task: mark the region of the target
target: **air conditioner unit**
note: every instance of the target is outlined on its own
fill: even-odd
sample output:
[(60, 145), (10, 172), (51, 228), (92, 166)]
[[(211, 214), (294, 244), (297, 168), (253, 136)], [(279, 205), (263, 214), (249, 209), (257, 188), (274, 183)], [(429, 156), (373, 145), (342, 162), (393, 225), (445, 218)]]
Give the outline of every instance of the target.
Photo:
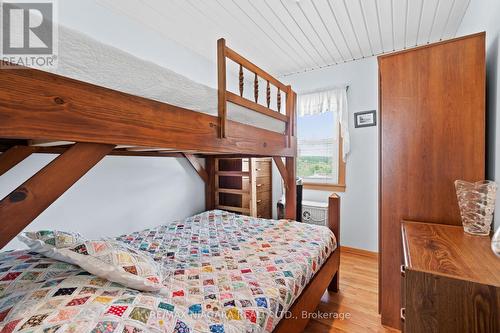
[(317, 225), (327, 226), (328, 212), (328, 203), (324, 202), (302, 201), (302, 222)]

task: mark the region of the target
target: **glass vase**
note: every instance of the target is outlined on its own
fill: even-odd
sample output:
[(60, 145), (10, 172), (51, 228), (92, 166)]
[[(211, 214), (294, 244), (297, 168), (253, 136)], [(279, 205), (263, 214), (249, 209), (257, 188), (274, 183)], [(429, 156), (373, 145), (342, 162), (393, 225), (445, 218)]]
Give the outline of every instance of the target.
[(494, 211), (497, 186), (495, 182), (491, 181), (469, 182), (461, 180), (456, 180), (455, 183), (456, 192), (463, 226), (466, 233), (477, 235), (489, 235)]

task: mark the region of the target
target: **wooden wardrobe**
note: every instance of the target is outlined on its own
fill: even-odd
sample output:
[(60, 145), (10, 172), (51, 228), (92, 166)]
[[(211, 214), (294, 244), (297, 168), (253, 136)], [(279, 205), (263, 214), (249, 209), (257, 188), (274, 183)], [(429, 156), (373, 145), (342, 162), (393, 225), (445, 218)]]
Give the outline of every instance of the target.
[(477, 181), (485, 178), (485, 33), (472, 35), (379, 57), (380, 140), (379, 225), (380, 268), (379, 273), (379, 308), (384, 325), (401, 328), (401, 276), (400, 271), (402, 263), (401, 220), (410, 220), (461, 225), (453, 181), (458, 179)]

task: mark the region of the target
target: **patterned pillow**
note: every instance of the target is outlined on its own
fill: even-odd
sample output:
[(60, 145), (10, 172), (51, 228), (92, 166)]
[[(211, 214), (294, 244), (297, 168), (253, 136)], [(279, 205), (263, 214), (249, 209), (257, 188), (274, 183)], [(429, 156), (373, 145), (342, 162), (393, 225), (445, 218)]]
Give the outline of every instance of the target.
[(40, 231), (35, 233), (31, 232), (25, 232), (18, 236), (32, 251), (37, 252), (49, 257), (79, 266), (90, 273), (113, 282), (116, 282), (128, 287), (145, 291), (159, 291), (162, 287), (163, 274), (161, 266), (145, 253), (134, 249), (119, 241), (113, 240), (85, 240), (78, 234), (56, 231)]
[(43, 230), (36, 232), (25, 232), (17, 236), (23, 242), (33, 251), (54, 259), (70, 263), (75, 264), (73, 260), (64, 256), (60, 253), (59, 249), (72, 247), (84, 241), (83, 237), (78, 233), (48, 230)]

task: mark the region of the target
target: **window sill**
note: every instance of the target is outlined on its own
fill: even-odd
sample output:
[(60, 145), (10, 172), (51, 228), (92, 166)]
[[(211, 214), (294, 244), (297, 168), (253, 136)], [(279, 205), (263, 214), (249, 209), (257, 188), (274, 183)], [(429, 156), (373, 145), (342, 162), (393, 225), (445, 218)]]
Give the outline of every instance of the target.
[(303, 186), (304, 189), (313, 190), (331, 191), (334, 192), (345, 192), (346, 189), (346, 185), (336, 184), (328, 184), (308, 183), (304, 183)]

